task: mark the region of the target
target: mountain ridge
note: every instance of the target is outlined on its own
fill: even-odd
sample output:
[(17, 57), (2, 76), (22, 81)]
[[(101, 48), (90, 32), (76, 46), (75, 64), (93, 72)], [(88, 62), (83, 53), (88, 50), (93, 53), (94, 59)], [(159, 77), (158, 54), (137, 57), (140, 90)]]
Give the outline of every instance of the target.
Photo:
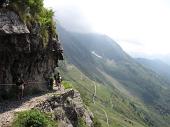
[(169, 82), (170, 82), (169, 75), (170, 77), (170, 65), (169, 65), (162, 61), (158, 59), (152, 60), (151, 60), (144, 58), (137, 58), (136, 60), (145, 67), (152, 70), (153, 71), (157, 73), (164, 78)]

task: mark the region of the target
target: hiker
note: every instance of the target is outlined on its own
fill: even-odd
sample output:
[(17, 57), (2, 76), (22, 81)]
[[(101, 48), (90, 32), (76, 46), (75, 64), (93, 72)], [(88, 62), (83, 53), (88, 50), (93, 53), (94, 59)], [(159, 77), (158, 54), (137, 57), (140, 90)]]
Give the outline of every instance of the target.
[(48, 80), (48, 88), (49, 90), (53, 90), (54, 81), (52, 77), (51, 76)]
[(17, 94), (18, 100), (21, 100), (23, 98), (24, 86), (24, 81), (21, 77), (20, 75), (19, 77), (17, 77), (16, 85), (17, 87)]
[(57, 72), (57, 75), (54, 75), (55, 82), (57, 87), (58, 87), (59, 90), (61, 90), (61, 85), (62, 79), (59, 72), (58, 74)]

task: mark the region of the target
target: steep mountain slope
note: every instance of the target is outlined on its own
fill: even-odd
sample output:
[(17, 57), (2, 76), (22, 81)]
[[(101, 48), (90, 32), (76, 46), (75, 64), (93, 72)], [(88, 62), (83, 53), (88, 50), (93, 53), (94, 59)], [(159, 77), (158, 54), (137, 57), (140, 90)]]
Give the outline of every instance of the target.
[[(80, 74), (84, 73), (89, 80), (92, 80), (99, 84), (100, 87), (104, 87), (102, 91), (102, 93), (108, 93), (108, 95), (105, 99), (110, 96), (115, 94), (119, 97), (118, 101), (120, 101), (121, 96), (123, 96), (123, 100), (127, 100), (125, 96), (128, 96), (128, 98), (134, 98), (137, 102), (142, 103), (144, 102), (146, 106), (139, 106), (140, 108), (134, 111), (128, 111), (131, 112), (133, 117), (136, 116), (133, 114), (142, 112), (147, 120), (142, 120), (140, 116), (137, 117), (144, 123), (149, 126), (153, 126), (158, 127), (162, 125), (168, 126), (168, 121), (163, 118), (169, 116), (169, 106), (170, 106), (168, 98), (170, 97), (169, 92), (168, 84), (158, 75), (145, 68), (125, 53), (113, 40), (108, 37), (104, 35), (94, 34), (84, 34), (69, 32), (65, 30), (61, 27), (59, 27), (58, 30), (60, 34), (60, 38), (62, 42), (65, 49), (65, 55), (69, 63), (74, 65), (81, 71)], [(119, 113), (125, 115), (127, 111), (122, 110), (128, 106), (123, 103), (120, 107), (118, 102), (112, 98), (108, 103), (112, 105), (109, 111), (113, 113), (112, 109), (114, 109)], [(68, 79), (72, 80), (78, 84), (81, 83), (74, 79), (75, 74), (70, 74)], [(113, 101), (116, 106), (114, 107), (110, 101)], [(100, 97), (105, 97), (105, 94)], [(139, 107), (135, 105), (134, 107)], [(146, 108), (147, 112), (144, 110)], [(129, 103), (129, 100), (126, 102)], [(84, 84), (85, 86), (88, 84)]]
[(163, 77), (166, 78), (164, 79), (170, 82), (170, 78), (169, 80), (170, 74), (170, 65), (167, 64), (159, 60), (151, 60), (143, 58), (140, 58), (136, 59), (136, 60), (145, 67), (152, 70), (153, 71), (157, 73)]
[[(139, 96), (145, 100), (149, 102), (154, 101), (154, 97), (159, 97), (159, 92), (157, 92), (161, 89), (165, 89), (164, 88), (160, 86), (165, 86), (169, 85), (167, 84), (157, 75), (149, 70), (148, 70), (136, 62), (123, 51), (114, 41), (110, 42), (111, 39), (107, 37), (102, 35), (88, 34), (82, 34), (72, 33), (71, 32), (69, 40), (67, 35), (62, 36), (62, 33), (61, 35), (61, 39), (66, 50), (65, 54), (68, 56), (69, 62), (73, 63), (77, 67), (82, 70), (86, 74), (92, 76), (92, 78), (96, 77), (90, 74), (94, 71), (97, 76), (101, 76), (98, 80), (101, 82), (106, 83), (104, 74), (102, 74), (103, 72), (110, 76), (115, 78), (121, 83), (128, 89), (132, 92), (137, 91), (133, 94), (136, 95), (140, 94)], [(94, 52), (100, 56), (102, 57), (102, 59), (95, 56), (95, 55), (91, 53)], [(76, 46), (72, 49), (70, 48), (74, 46)], [(68, 40), (67, 42), (66, 40), (66, 36)], [(64, 31), (61, 32), (64, 33)], [(154, 87), (155, 91), (153, 89)], [(154, 96), (152, 95), (155, 94)]]

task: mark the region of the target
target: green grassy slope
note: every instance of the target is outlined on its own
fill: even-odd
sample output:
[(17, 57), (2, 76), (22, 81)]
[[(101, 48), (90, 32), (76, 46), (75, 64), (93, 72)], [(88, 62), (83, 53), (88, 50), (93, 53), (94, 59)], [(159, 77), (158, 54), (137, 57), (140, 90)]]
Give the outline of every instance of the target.
[[(159, 116), (151, 111), (149, 111), (147, 107), (139, 101), (133, 98), (126, 97), (126, 95), (122, 93), (118, 90), (114, 88), (109, 87), (97, 82), (90, 79), (86, 76), (78, 69), (73, 65), (69, 64), (63, 64), (63, 62), (57, 70), (65, 77), (63, 77), (65, 82), (68, 82), (72, 84), (74, 88), (78, 89), (79, 90), (84, 101), (86, 105), (88, 105), (90, 109), (94, 114), (100, 121), (101, 122), (103, 127), (107, 127), (106, 119), (104, 111), (107, 113), (109, 121), (109, 125), (112, 127), (125, 127), (123, 126), (130, 127), (134, 127), (132, 126), (139, 127), (144, 127), (153, 126), (158, 127), (162, 125), (167, 125), (164, 123), (162, 123), (161, 118), (162, 120), (161, 116)], [(94, 85), (96, 85), (96, 93), (95, 104), (93, 103)]]

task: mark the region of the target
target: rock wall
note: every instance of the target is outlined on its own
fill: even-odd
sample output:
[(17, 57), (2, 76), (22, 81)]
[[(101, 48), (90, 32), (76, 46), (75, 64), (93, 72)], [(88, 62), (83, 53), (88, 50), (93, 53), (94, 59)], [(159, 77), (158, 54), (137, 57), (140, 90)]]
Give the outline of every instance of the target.
[[(49, 35), (48, 41), (48, 45), (45, 47), (42, 39), (39, 32), (41, 27), (37, 24), (33, 24), (30, 30), (28, 30), (27, 26), (23, 24), (19, 17), (15, 12), (5, 9), (0, 9), (0, 84), (10, 84), (15, 83), (15, 79), (18, 74), (22, 76), (25, 81), (39, 81), (43, 82), (46, 81), (57, 65), (58, 61), (58, 54), (52, 50), (51, 46), (54, 42), (52, 41), (52, 37)], [(9, 92), (14, 89), (14, 86), (10, 86), (0, 85), (0, 100), (8, 95)], [(30, 84), (29, 87), (30, 88), (36, 87), (40, 90), (45, 90), (46, 88), (46, 84)], [(58, 38), (55, 39), (58, 40)]]

